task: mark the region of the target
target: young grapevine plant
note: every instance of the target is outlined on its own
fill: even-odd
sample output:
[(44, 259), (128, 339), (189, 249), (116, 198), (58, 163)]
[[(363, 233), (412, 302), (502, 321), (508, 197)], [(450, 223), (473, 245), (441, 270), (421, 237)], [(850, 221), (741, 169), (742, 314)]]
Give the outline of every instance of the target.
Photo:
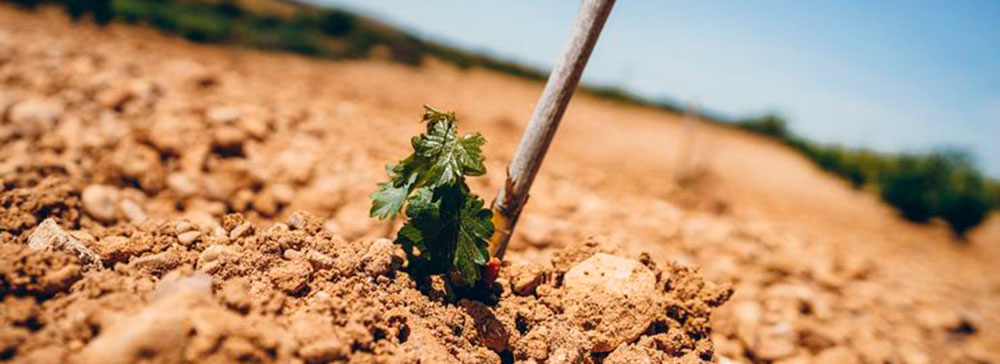
[(454, 113), (444, 113), (426, 105), (422, 121), (426, 124), (426, 132), (411, 139), (413, 153), (396, 164), (386, 166), (390, 181), (379, 183), (379, 190), (371, 195), (373, 201), (370, 215), (381, 219), (392, 218), (404, 210), (407, 221), (398, 232), (395, 240), (406, 252), (410, 269), (419, 274), (445, 274), (453, 284), (470, 287), (478, 282), (489, 259), (487, 244), (494, 232), (491, 210), (484, 208), (484, 201), (471, 191), (465, 181), (467, 176), (480, 176), (486, 173), (481, 147), (486, 141), (478, 132), (459, 136)]

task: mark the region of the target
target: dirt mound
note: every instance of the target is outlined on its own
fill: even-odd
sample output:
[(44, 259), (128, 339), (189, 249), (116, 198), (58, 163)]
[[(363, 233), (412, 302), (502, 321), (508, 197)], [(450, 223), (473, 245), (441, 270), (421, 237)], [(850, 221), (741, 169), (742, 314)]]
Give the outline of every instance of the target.
[[(4, 304), (2, 357), (25, 362), (131, 363), (140, 361), (167, 362), (278, 362), (301, 361), (502, 363), (516, 361), (568, 363), (640, 356), (705, 363), (714, 357), (707, 324), (711, 308), (725, 302), (732, 290), (704, 283), (694, 272), (671, 264), (661, 270), (646, 258), (641, 262), (595, 252), (607, 250), (594, 239), (559, 253), (559, 266), (572, 266), (568, 273), (554, 268), (507, 267), (499, 278), (495, 297), (484, 302), (456, 298), (438, 279), (415, 279), (400, 269), (404, 254), (386, 239), (349, 241), (323, 228), (320, 221), (302, 213), (265, 228), (246, 221), (238, 214), (224, 216), (220, 226), (195, 224), (186, 220), (147, 220), (140, 224), (123, 224), (91, 233), (81, 230), (65, 231), (51, 219), (0, 245)], [(69, 239), (100, 256), (100, 265), (84, 270), (86, 256), (62, 239)], [(22, 234), (52, 247), (38, 252), (20, 242)], [(629, 270), (633, 276), (603, 277), (605, 271)], [(625, 306), (624, 316), (609, 316), (605, 309)], [(645, 277), (641, 284), (632, 283), (635, 273)], [(629, 330), (624, 336), (608, 328)], [(14, 185), (4, 195), (20, 190)], [(628, 288), (630, 294), (615, 293)]]

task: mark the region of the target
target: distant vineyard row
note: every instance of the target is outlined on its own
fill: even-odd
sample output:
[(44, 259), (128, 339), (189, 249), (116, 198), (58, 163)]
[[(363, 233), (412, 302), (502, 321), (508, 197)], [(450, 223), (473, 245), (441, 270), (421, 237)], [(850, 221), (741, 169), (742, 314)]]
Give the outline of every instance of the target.
[(865, 149), (855, 149), (832, 145), (820, 145), (795, 135), (789, 131), (784, 120), (777, 116), (767, 115), (735, 122), (737, 126), (750, 131), (772, 137), (801, 152), (822, 168), (847, 180), (856, 188), (868, 189), (878, 194), (884, 201), (897, 208), (905, 219), (922, 223), (936, 217), (943, 219), (959, 237), (963, 237), (967, 231), (982, 222), (992, 209), (1000, 209), (1000, 182), (983, 175), (974, 165), (970, 156), (965, 152), (954, 150), (943, 150), (921, 153), (888, 154)]
[[(419, 66), (428, 57), (434, 57), (462, 68), (479, 67), (533, 80), (544, 80), (544, 73), (534, 68), (424, 40), (388, 25), (342, 10), (321, 8), (291, 1), (247, 0), (7, 0), (28, 7), (44, 3), (62, 5), (73, 18), (88, 18), (102, 24), (117, 19), (125, 22), (149, 25), (197, 42), (227, 43), (259, 48), (283, 50), (312, 56), (341, 59), (364, 58), (378, 54), (404, 64)], [(800, 151), (824, 169), (845, 178), (857, 188), (864, 188), (879, 194), (883, 200), (897, 208), (906, 219), (924, 223), (935, 217), (941, 217), (959, 237), (981, 222), (992, 209), (1000, 208), (1000, 182), (987, 178), (979, 172), (964, 152), (944, 151), (916, 154), (893, 154), (817, 144), (788, 132), (785, 121), (773, 115), (731, 122), (741, 128), (773, 137)], [(582, 91), (601, 97), (626, 103), (678, 112), (683, 109), (671, 101), (652, 101), (618, 88), (582, 85)], [(709, 117), (713, 122), (730, 123), (725, 117)]]

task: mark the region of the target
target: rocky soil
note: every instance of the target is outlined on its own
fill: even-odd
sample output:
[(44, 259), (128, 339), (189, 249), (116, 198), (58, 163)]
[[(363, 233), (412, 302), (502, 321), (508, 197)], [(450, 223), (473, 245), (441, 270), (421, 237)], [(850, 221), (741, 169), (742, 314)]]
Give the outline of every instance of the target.
[[(675, 184), (658, 152), (677, 120), (642, 121), (662, 114), (579, 97), (538, 181), (493, 295), (480, 300), (456, 299), (437, 279), (414, 279), (401, 268), (403, 255), (388, 240), (395, 226), (367, 218), (368, 196), (383, 177), (382, 164), (404, 155), (423, 103), (458, 111), (465, 129), (486, 135), (489, 176), (472, 181), (477, 192), (489, 197), (498, 187), (539, 85), (477, 71), (458, 71), (435, 63), (419, 70), (378, 61), (336, 62), (191, 44), (139, 28), (74, 24), (52, 10), (33, 14), (0, 5), (0, 360), (28, 363), (236, 362), (473, 363), (1000, 363), (1000, 281), (990, 261), (997, 251), (982, 247), (990, 232), (965, 251), (926, 243), (917, 254), (890, 236), (935, 240), (938, 232), (909, 226), (873, 211), (836, 217), (872, 216), (896, 234), (869, 233), (860, 222), (854, 234), (818, 225), (797, 215), (741, 195), (762, 177), (749, 176), (734, 187), (718, 165), (746, 163), (719, 154), (693, 184)], [(727, 144), (732, 131), (707, 131), (706, 140)], [(823, 187), (845, 188), (822, 179)]]

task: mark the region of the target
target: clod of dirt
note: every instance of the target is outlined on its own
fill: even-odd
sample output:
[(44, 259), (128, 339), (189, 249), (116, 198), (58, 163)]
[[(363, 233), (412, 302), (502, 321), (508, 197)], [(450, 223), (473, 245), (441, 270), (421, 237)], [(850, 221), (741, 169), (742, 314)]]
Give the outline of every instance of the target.
[(63, 251), (77, 256), (86, 267), (93, 268), (99, 267), (101, 261), (100, 256), (85, 246), (59, 226), (54, 219), (50, 218), (45, 220), (34, 229), (28, 239), (28, 249), (35, 252), (44, 251)]
[(275, 287), (287, 294), (294, 295), (300, 293), (307, 285), (313, 270), (311, 265), (307, 262), (300, 260), (293, 260), (282, 264), (269, 270), (268, 275)]
[(81, 268), (77, 257), (61, 251), (32, 251), (23, 245), (3, 244), (0, 247), (0, 296), (15, 295), (31, 295), (39, 297), (47, 297), (66, 290), (81, 278)]
[(543, 266), (535, 263), (529, 263), (525, 264), (513, 264), (505, 268), (505, 276), (508, 276), (511, 284), (511, 288), (514, 293), (520, 295), (529, 295), (534, 294), (537, 287), (545, 281), (547, 274)]
[(174, 363), (196, 358), (185, 358), (185, 354), (189, 333), (197, 328), (191, 318), (200, 306), (210, 305), (210, 298), (192, 289), (179, 289), (161, 297), (152, 304), (133, 316), (119, 319), (106, 329), (83, 349), (75, 359), (79, 363), (132, 363), (141, 361), (145, 358), (156, 357), (159, 362)]
[(94, 243), (94, 249), (100, 256), (106, 265), (112, 266), (116, 263), (121, 263), (128, 262), (129, 258), (140, 254), (148, 250), (150, 247), (143, 243), (124, 236), (111, 235), (113, 236), (107, 236)]
[(400, 265), (401, 259), (394, 255), (395, 246), (392, 241), (382, 238), (373, 241), (369, 246), (367, 250), (362, 257), (362, 263), (366, 272), (372, 276), (378, 276), (383, 275), (392, 270)]
[(636, 338), (649, 327), (656, 315), (656, 276), (647, 267), (636, 261), (602, 253), (598, 253), (570, 269), (564, 276), (565, 298), (565, 313), (569, 320), (582, 330), (592, 344), (590, 350), (594, 352), (607, 352), (613, 350), (620, 345)]

